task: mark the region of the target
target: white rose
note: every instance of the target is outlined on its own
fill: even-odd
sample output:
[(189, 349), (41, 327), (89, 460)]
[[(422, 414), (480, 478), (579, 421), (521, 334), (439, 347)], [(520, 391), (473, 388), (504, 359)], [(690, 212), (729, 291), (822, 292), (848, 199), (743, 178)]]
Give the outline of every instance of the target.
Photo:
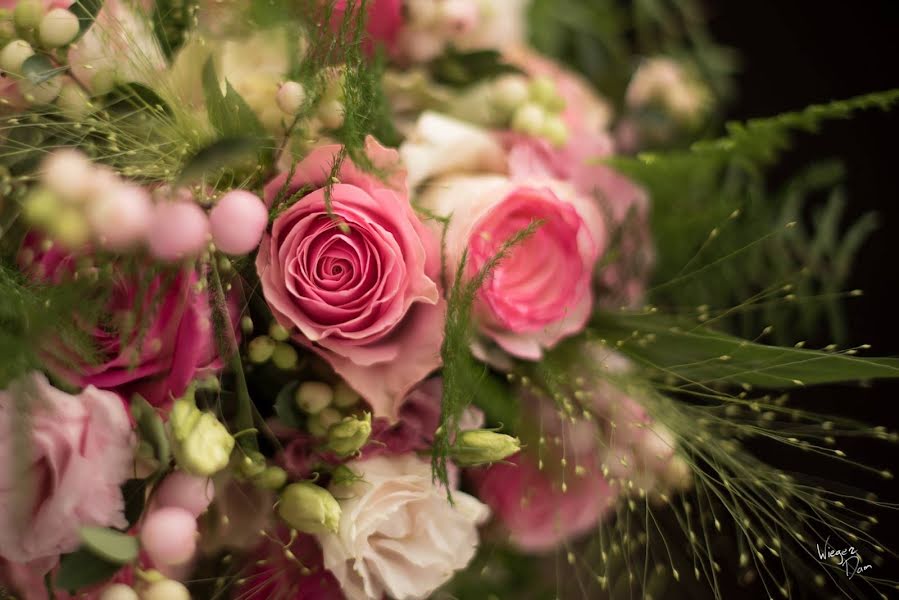
[(420, 116), (413, 130), (398, 150), (408, 171), (407, 181), (410, 189), (414, 189), (421, 183), (431, 177), (453, 173), (492, 172), (504, 172), (506, 168), (506, 158), (504, 150), (496, 139), (486, 130), (435, 112), (426, 111)]
[(342, 511), (338, 532), (319, 536), (324, 556), (324, 566), (336, 576), (349, 600), (380, 599), (385, 593), (398, 600), (424, 598), (451, 578), (455, 571), (465, 568), (474, 555), (478, 544), (477, 525), (487, 520), (489, 509), (474, 497), (458, 491), (453, 492), (454, 506), (447, 499), (445, 489), (432, 482), (430, 463), (412, 455), (382, 456), (346, 464), (362, 479), (349, 485), (343, 484), (333, 491), (340, 502)]

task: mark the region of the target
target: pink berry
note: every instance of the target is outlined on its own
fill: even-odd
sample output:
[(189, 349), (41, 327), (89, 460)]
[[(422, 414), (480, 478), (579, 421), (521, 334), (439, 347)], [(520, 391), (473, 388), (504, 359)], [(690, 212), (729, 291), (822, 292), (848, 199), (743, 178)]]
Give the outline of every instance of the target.
[(195, 517), (185, 509), (177, 507), (164, 507), (152, 511), (144, 520), (140, 534), (141, 545), (155, 565), (177, 565), (182, 564), (190, 560), (196, 551), (197, 539), (197, 525)]
[(115, 185), (102, 191), (101, 196), (92, 202), (88, 210), (88, 219), (101, 246), (110, 250), (123, 250), (133, 246), (145, 239), (152, 216), (152, 204), (148, 192), (140, 187), (131, 185)]
[(175, 471), (166, 477), (159, 486), (154, 495), (156, 505), (160, 507), (174, 507), (181, 508), (189, 512), (196, 518), (205, 512), (214, 497), (215, 490), (212, 480), (208, 478), (194, 476), (182, 471)]
[(209, 238), (209, 221), (204, 211), (197, 205), (191, 202), (161, 202), (154, 207), (153, 216), (148, 233), (148, 245), (153, 256), (163, 261), (173, 261), (197, 255), (202, 251)]
[(249, 192), (241, 190), (233, 190), (221, 197), (210, 213), (210, 218), (213, 241), (218, 249), (228, 254), (235, 255), (247, 254), (257, 247), (268, 224), (268, 212), (262, 200), (257, 196)]

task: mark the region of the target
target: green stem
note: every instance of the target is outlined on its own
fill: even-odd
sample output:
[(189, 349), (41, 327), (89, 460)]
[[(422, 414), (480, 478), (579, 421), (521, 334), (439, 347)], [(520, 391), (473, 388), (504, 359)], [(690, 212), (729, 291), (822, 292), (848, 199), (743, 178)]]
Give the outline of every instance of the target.
[[(221, 316), (226, 347), (224, 354), (229, 357), (228, 361), (236, 379), (236, 392), (238, 403), (235, 424), (239, 431), (254, 430), (253, 408), (248, 389), (237, 340), (233, 330), (230, 326), (230, 317), (227, 306), (227, 302), (216, 262), (211, 260), (212, 277), (215, 289), (216, 299), (216, 306)], [(258, 442), (255, 434), (241, 436), (238, 441), (245, 450), (258, 450)]]

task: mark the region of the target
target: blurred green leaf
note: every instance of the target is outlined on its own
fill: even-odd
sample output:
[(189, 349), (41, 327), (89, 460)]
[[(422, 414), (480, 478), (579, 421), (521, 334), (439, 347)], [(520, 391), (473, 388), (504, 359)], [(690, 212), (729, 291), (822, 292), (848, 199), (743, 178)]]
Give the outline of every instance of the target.
[(101, 559), (89, 550), (82, 548), (75, 551), (61, 556), (59, 569), (56, 574), (54, 582), (56, 587), (72, 592), (108, 580), (120, 569), (123, 565)]
[(139, 544), (137, 538), (115, 530), (102, 527), (88, 526), (80, 528), (79, 532), (83, 548), (91, 552), (103, 560), (121, 565), (129, 563), (137, 558), (139, 551)]

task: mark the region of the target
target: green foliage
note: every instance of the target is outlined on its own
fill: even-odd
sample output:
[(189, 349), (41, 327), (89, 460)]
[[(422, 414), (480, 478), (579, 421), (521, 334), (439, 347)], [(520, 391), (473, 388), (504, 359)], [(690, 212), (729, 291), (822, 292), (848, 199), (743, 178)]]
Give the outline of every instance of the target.
[[(66, 356), (76, 355), (78, 359), (90, 362), (95, 360), (95, 352), (88, 334), (90, 324), (97, 322), (98, 312), (93, 303), (85, 303), (85, 298), (91, 297), (89, 284), (77, 281), (58, 285), (51, 285), (30, 281), (23, 275), (0, 263), (0, 333), (0, 389), (5, 389), (11, 381), (31, 370), (41, 368), (46, 359), (50, 341), (68, 348), (68, 352), (54, 353), (54, 358), (66, 364)], [(78, 321), (72, 318), (78, 314)]]
[(762, 345), (710, 329), (702, 325), (675, 319), (653, 312), (597, 315), (590, 325), (595, 335), (659, 376), (672, 376), (683, 384), (705, 387), (721, 385), (749, 386), (778, 389), (785, 389), (808, 385), (855, 381), (879, 378), (899, 378), (899, 358), (862, 358), (852, 354)]
[(213, 58), (208, 58), (204, 66), (202, 76), (203, 89), (209, 120), (213, 127), (220, 136), (227, 137), (235, 137), (250, 136), (260, 138), (264, 138), (266, 134), (262, 125), (253, 111), (226, 79), (225, 83), (225, 90), (223, 94), (215, 68)]
[(252, 167), (257, 159), (261, 150), (259, 142), (256, 138), (248, 137), (223, 137), (200, 149), (186, 160), (178, 179), (179, 183), (187, 183), (196, 181), (226, 169)]
[(156, 410), (140, 395), (135, 394), (131, 401), (130, 409), (142, 442), (146, 442), (153, 450), (154, 456), (159, 463), (160, 472), (166, 470), (171, 459), (171, 450), (169, 440), (163, 422)]
[(199, 3), (195, 0), (155, 0), (151, 16), (154, 32), (160, 47), (166, 57), (171, 59), (186, 40), (192, 21), (192, 17), (196, 12)]
[(787, 147), (794, 131), (813, 131), (827, 120), (847, 118), (856, 110), (891, 107), (899, 98), (899, 90), (862, 96), (742, 124), (730, 123), (726, 137), (698, 143), (686, 150), (611, 159), (610, 165), (644, 185), (652, 198), (652, 228), (658, 251), (654, 287), (649, 290), (650, 302), (670, 312), (720, 311), (744, 335), (759, 328), (759, 323), (774, 324), (780, 342), (795, 341), (795, 336), (809, 336), (825, 314), (837, 342), (846, 334), (839, 311), (843, 285), (847, 281), (852, 258), (876, 222), (872, 215), (865, 215), (842, 234), (842, 191), (835, 189), (824, 209), (815, 218), (814, 228), (805, 227), (803, 215), (806, 204), (835, 187), (841, 180), (842, 168), (833, 162), (817, 165), (800, 174), (783, 189), (772, 193), (765, 182), (764, 171)]
[(83, 526), (79, 531), (83, 548), (88, 550), (103, 560), (120, 564), (126, 564), (136, 559), (139, 551), (139, 546), (137, 538), (108, 528), (92, 526)]
[(582, 72), (603, 94), (617, 102), (623, 98), (625, 88), (635, 67), (635, 57), (664, 53), (687, 61), (695, 67), (720, 101), (726, 100), (733, 93), (731, 80), (736, 61), (732, 51), (715, 43), (705, 30), (703, 10), (698, 0), (673, 0), (667, 3), (656, 0), (640, 0), (624, 3), (613, 0), (533, 0), (529, 17), (532, 41), (537, 49)]
[(430, 66), (434, 79), (438, 83), (453, 87), (464, 88), (480, 81), (508, 73), (517, 73), (521, 71), (516, 67), (504, 62), (500, 53), (494, 50), (482, 50), (463, 52), (451, 47), (439, 57), (431, 62)]
[(101, 559), (87, 549), (81, 548), (71, 553), (62, 555), (59, 568), (54, 579), (55, 587), (73, 592), (109, 579), (121, 568), (120, 564)]
[(104, 0), (76, 0), (68, 9), (78, 17), (79, 21), (79, 31), (78, 35), (73, 42), (76, 42), (92, 26), (97, 15), (104, 5)]
[(478, 396), (488, 375), (487, 367), (475, 360), (470, 349), (473, 332), (472, 310), (478, 290), (493, 270), (508, 254), (513, 247), (527, 238), (540, 226), (540, 222), (534, 222), (505, 242), (496, 254), (487, 261), (473, 277), (466, 279), (467, 251), (462, 257), (448, 296), (444, 340), (441, 350), (443, 365), (443, 392), (441, 406), (440, 424), (436, 432), (432, 453), (432, 468), (435, 478), (443, 483), (449, 493), (447, 463), (452, 441), (459, 430), (459, 421), (465, 408)]

